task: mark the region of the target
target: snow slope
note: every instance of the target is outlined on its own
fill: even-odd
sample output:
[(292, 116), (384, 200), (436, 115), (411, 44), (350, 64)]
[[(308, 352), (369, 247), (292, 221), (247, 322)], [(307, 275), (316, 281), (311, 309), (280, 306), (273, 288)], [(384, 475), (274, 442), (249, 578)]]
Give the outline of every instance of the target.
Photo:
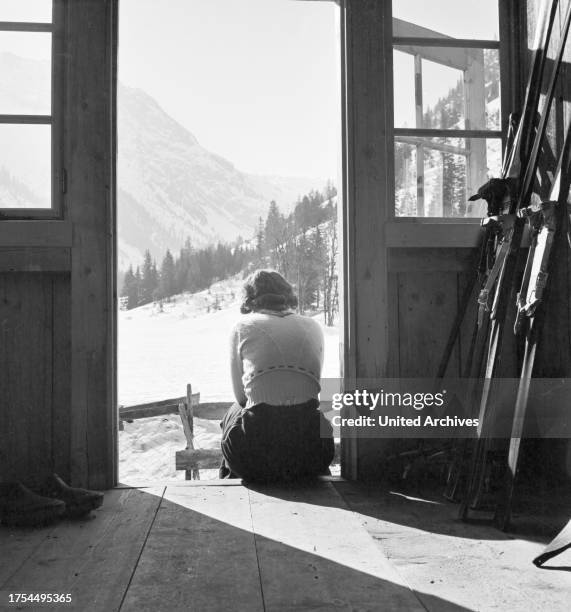
[[(186, 383), (191, 383), (195, 392), (200, 392), (202, 401), (233, 401), (229, 372), (228, 339), (233, 326), (240, 316), (239, 312), (240, 290), (243, 282), (239, 277), (212, 285), (211, 289), (194, 294), (183, 294), (175, 297), (161, 308), (158, 304), (150, 304), (128, 311), (119, 311), (118, 338), (119, 404), (125, 406), (185, 395)], [(183, 449), (186, 444), (180, 420), (176, 415), (136, 420), (132, 423), (125, 423), (125, 429), (119, 433), (120, 482), (131, 483), (143, 480), (163, 480), (184, 477), (182, 473), (177, 473), (174, 466), (175, 451)], [(339, 370), (338, 345), (339, 340), (337, 327), (323, 327), (325, 338), (325, 360), (323, 377), (337, 377)], [(220, 430), (218, 421), (195, 419), (196, 446), (204, 448), (216, 448), (220, 441)], [(322, 322), (322, 315), (316, 315), (317, 321)], [(215, 473), (205, 475), (215, 477)]]

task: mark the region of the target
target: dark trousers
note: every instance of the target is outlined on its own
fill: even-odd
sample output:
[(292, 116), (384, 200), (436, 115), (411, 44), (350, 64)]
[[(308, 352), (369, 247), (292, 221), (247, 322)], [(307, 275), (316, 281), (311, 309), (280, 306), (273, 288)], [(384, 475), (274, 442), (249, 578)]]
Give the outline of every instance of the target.
[(221, 447), (224, 459), (220, 468), (220, 478), (240, 477), (247, 481), (258, 482), (293, 481), (316, 477), (317, 475), (329, 473), (328, 467), (334, 457), (334, 444), (331, 425), (318, 409), (319, 401), (312, 399), (305, 403), (293, 406), (276, 406), (260, 404), (245, 410), (235, 402), (221, 421), (222, 433)]

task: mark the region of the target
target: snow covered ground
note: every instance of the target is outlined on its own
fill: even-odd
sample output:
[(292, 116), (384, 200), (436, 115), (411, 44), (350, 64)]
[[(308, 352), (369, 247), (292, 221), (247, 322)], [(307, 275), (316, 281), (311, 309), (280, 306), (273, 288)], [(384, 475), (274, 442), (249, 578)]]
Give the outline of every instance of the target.
[[(229, 375), (228, 337), (233, 326), (240, 316), (239, 310), (241, 279), (236, 278), (214, 284), (210, 289), (194, 294), (182, 294), (163, 304), (150, 304), (128, 311), (119, 311), (118, 335), (119, 404), (126, 406), (185, 395), (186, 383), (192, 383), (193, 392), (200, 392), (202, 401), (232, 401), (233, 397)], [(124, 430), (119, 433), (119, 474), (121, 482), (130, 483), (146, 480), (184, 479), (183, 472), (176, 473), (174, 462), (175, 451), (183, 449), (186, 443), (179, 417), (174, 415), (136, 420), (124, 425)], [(323, 377), (337, 378), (339, 370), (338, 344), (339, 340), (338, 327), (324, 327), (325, 343), (325, 360)], [(196, 446), (203, 448), (215, 448), (220, 442), (220, 430), (218, 421), (195, 419)], [(201, 477), (217, 477), (214, 473), (204, 473)], [(316, 315), (316, 320), (322, 323), (323, 315)]]

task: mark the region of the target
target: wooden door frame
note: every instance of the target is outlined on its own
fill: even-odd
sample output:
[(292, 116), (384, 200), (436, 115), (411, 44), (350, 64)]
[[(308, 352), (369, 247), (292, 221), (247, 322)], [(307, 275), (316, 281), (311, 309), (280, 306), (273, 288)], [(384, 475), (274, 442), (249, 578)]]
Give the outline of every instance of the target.
[[(76, 482), (87, 482), (92, 486), (113, 486), (117, 481), (117, 376), (116, 197), (116, 116), (118, 0), (87, 0), (69, 5), (70, 42), (79, 52), (74, 54), (74, 78), (69, 101), (69, 133), (73, 141), (68, 146), (71, 166), (69, 192), (70, 201), (83, 201), (83, 206), (68, 207), (73, 226), (72, 263), (72, 473)], [(392, 82), (392, 64), (386, 61), (388, 49), (392, 49), (392, 21), (391, 0), (341, 0), (342, 128), (342, 181), (340, 215), (341, 220), (343, 317), (342, 334), (342, 375), (347, 382), (360, 378), (381, 378), (389, 375), (388, 253), (392, 238), (388, 224), (393, 207), (392, 96), (386, 96), (387, 84)], [(350, 479), (360, 477), (367, 470), (359, 447), (372, 446), (375, 441), (346, 439), (342, 441), (342, 474)], [(438, 225), (428, 223), (421, 231), (438, 237)], [(89, 150), (82, 147), (80, 140), (91, 133), (95, 134)], [(81, 68), (100, 66), (96, 75)], [(473, 225), (466, 224), (466, 232), (473, 232)], [(90, 95), (94, 102), (85, 107)]]
[(117, 361), (116, 206), (116, 115), (118, 0), (86, 0), (82, 2), (67, 2), (68, 79), (66, 102), (65, 140), (68, 183), (65, 207), (72, 225), (71, 268), (71, 478), (73, 483), (103, 489), (117, 485), (118, 474), (117, 447), (118, 416), (117, 411)]

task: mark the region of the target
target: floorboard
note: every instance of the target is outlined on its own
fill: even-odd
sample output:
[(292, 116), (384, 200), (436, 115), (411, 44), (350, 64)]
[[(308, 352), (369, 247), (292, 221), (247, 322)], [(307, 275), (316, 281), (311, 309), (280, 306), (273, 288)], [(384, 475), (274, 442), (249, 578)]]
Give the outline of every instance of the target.
[[(106, 493), (104, 503), (101, 509), (93, 513), (91, 520), (63, 521), (53, 529), (49, 530), (34, 552), (2, 585), (3, 593), (16, 592), (70, 593), (73, 601), (67, 608), (86, 612), (109, 612), (118, 610), (159, 506), (164, 488), (142, 491), (133, 490), (113, 490)], [(32, 539), (46, 530), (38, 530), (31, 535)]]
[(244, 487), (189, 486), (189, 487), (168, 487), (155, 522), (124, 602), (121, 611), (164, 611), (229, 612), (263, 612), (263, 605), (254, 538), (252, 531), (248, 494)]
[(281, 610), (310, 612), (314, 610), (396, 610), (419, 611), (424, 609), (414, 594), (376, 546), (361, 524), (329, 483), (289, 489), (267, 487), (250, 491), (252, 518), (261, 573), (265, 605), (268, 612)]
[(552, 572), (536, 568), (531, 562), (547, 543), (533, 531), (516, 538), (485, 526), (458, 522), (455, 507), (436, 496), (417, 496), (354, 483), (331, 480), (297, 487), (260, 487), (176, 482), (166, 486), (115, 489), (106, 493), (104, 505), (86, 520), (64, 521), (55, 526), (36, 530), (0, 528), (0, 610), (15, 608), (6, 606), (8, 592), (52, 592), (72, 594), (74, 604), (64, 608), (85, 612), (287, 612), (345, 610), (364, 612), (404, 612), (537, 611), (567, 612), (571, 586), (571, 549), (550, 563)]
[(0, 533), (0, 591), (5, 590), (5, 586), (9, 581), (36, 552), (45, 540), (49, 537), (53, 529), (44, 528), (40, 530), (29, 528), (1, 528)]
[[(569, 608), (569, 594), (571, 590), (571, 567), (563, 567), (563, 571), (540, 571), (533, 565), (532, 559), (543, 550), (546, 542), (536, 537), (519, 538), (502, 532), (485, 523), (468, 524), (457, 520), (457, 506), (434, 494), (416, 495), (384, 490), (378, 485), (370, 487), (353, 483), (336, 483), (335, 485), (383, 553), (406, 579), (426, 608), (432, 612), (445, 612), (462, 610), (523, 612), (545, 610), (553, 612), (566, 612)], [(558, 566), (571, 566), (571, 553), (566, 559), (562, 558), (552, 564)]]

